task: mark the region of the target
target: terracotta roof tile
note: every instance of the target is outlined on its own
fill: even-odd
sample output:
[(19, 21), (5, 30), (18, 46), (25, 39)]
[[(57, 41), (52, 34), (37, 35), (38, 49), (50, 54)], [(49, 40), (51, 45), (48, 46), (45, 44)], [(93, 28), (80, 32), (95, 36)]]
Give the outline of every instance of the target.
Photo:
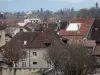
[(89, 32), (91, 25), (94, 21), (94, 19), (80, 19), (77, 18), (70, 20), (70, 23), (81, 23), (80, 31), (79, 32), (75, 31), (66, 31), (66, 29), (64, 29), (60, 30), (59, 34), (62, 36), (77, 36), (75, 35), (80, 36), (84, 36)]

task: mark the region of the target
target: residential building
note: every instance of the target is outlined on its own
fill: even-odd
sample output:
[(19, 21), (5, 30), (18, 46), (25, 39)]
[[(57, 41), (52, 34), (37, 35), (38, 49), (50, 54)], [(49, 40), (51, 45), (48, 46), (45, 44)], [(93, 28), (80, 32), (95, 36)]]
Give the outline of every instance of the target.
[(33, 32), (34, 31), (43, 31), (43, 25), (40, 23), (27, 23), (24, 27), (25, 29)]
[(79, 39), (77, 40), (82, 39), (84, 40), (89, 39), (91, 31), (92, 31), (92, 26), (94, 22), (94, 19), (85, 19), (79, 18), (75, 18), (70, 20), (68, 25), (67, 25), (65, 29), (61, 29), (58, 34), (61, 36), (70, 40), (75, 39)]
[(23, 61), (19, 61), (18, 65), (17, 63), (17, 68), (35, 68), (33, 69), (38, 68), (42, 68), (43, 69), (48, 68), (48, 64), (47, 63), (44, 59), (44, 56), (46, 52), (47, 51), (49, 46), (54, 44), (57, 43), (57, 44), (60, 43), (61, 44), (59, 36), (55, 33), (52, 33), (52, 31), (46, 31), (42, 32), (23, 32), (17, 33), (11, 41), (15, 40), (19, 40), (20, 41), (23, 46), (24, 44), (24, 48), (21, 49), (24, 50), (28, 53), (27, 58), (22, 60)]
[(24, 22), (25, 24), (30, 23), (41, 23), (41, 20), (38, 18), (35, 18), (31, 19), (25, 19)]
[(59, 29), (59, 27), (57, 23), (45, 23), (41, 26), (43, 26), (44, 30), (47, 29), (54, 31), (58, 31)]
[(56, 17), (52, 17), (48, 19), (47, 22), (50, 23), (57, 23), (58, 21)]

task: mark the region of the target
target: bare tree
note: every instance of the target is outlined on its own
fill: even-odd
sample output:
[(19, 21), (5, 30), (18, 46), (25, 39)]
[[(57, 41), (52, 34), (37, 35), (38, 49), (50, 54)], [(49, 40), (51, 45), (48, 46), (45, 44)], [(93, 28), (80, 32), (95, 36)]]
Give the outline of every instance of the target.
[(80, 9), (78, 12), (78, 16), (81, 18), (88, 18), (88, 13), (89, 13), (88, 9)]
[(91, 50), (84, 46), (80, 45), (65, 45), (64, 47), (57, 45), (53, 45), (52, 48), (51, 46), (47, 52), (47, 56), (46, 57), (47, 63), (49, 60), (50, 64), (51, 64), (53, 65), (56, 73), (55, 75), (59, 74), (60, 72), (60, 75), (86, 75), (92, 72), (94, 72), (94, 71), (96, 68), (97, 63), (96, 60), (92, 55), (92, 50)]
[(48, 48), (46, 55), (45, 53), (45, 60), (46, 60), (48, 64), (52, 65), (54, 70), (54, 75), (57, 75), (58, 71), (59, 64), (61, 61), (64, 55), (64, 53), (63, 49), (64, 51), (63, 46), (56, 44), (51, 46)]
[[(12, 66), (15, 66), (15, 68), (14, 72), (15, 70), (14, 75), (16, 72), (16, 70), (17, 64), (20, 60), (25, 58), (27, 55), (26, 51), (22, 50), (23, 47), (21, 43), (19, 42), (21, 41), (15, 40), (12, 41), (12, 40), (6, 44), (2, 49), (2, 52), (1, 53), (4, 58), (5, 61), (9, 63), (12, 63)], [(10, 64), (10, 66), (11, 66), (11, 65)]]

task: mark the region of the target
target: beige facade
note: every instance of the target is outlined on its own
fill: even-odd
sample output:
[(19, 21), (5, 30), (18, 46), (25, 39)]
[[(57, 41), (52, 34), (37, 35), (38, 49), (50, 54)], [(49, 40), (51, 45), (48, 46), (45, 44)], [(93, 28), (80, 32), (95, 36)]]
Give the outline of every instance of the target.
[(27, 54), (27, 58), (19, 62), (17, 65), (18, 68), (47, 68), (48, 67), (47, 63), (44, 59), (44, 56), (46, 52), (46, 48), (34, 48), (32, 49), (26, 49), (28, 56)]
[[(44, 71), (41, 69), (17, 69), (16, 71), (16, 75), (42, 75), (40, 74)], [(1, 74), (0, 75), (14, 75), (14, 69), (10, 70), (12, 69), (7, 68), (3, 68)]]

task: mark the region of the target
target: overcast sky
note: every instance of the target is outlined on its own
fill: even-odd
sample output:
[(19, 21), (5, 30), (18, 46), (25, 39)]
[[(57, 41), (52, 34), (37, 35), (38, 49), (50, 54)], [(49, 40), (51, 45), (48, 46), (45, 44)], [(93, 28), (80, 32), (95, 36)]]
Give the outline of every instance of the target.
[(62, 8), (75, 8), (73, 9), (78, 10), (82, 8), (89, 8), (95, 6), (95, 2), (99, 2), (100, 5), (100, 0), (0, 0), (0, 11), (7, 11), (11, 12), (18, 11), (23, 11), (36, 10), (42, 8), (45, 10), (47, 10), (47, 9), (55, 11)]

